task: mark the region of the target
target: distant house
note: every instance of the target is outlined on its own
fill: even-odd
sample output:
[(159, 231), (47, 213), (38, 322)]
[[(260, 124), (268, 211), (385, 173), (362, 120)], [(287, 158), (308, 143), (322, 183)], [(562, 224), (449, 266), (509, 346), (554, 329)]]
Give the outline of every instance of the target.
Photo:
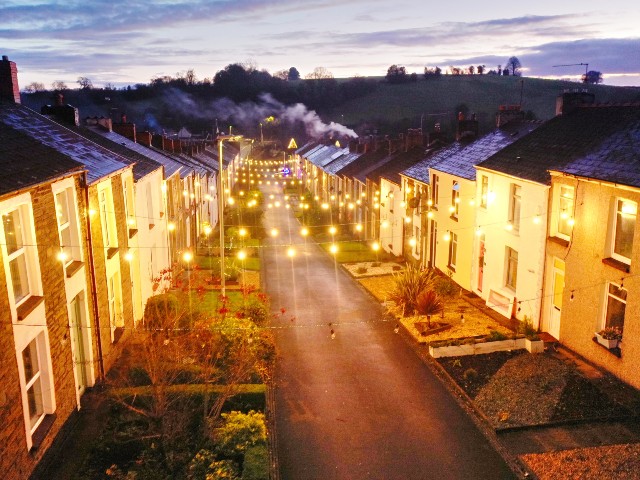
[(480, 254), (484, 257), (481, 293), (477, 282), (473, 285), (491, 307), (508, 317), (514, 316), (521, 320), (530, 319), (535, 327), (556, 335), (561, 334), (551, 321), (543, 302), (545, 273), (551, 268), (546, 257), (547, 234), (550, 222), (554, 217), (549, 215), (552, 202), (550, 170), (560, 170), (570, 163), (587, 155), (601, 143), (626, 125), (631, 110), (613, 106), (595, 106), (593, 95), (581, 92), (566, 93), (559, 97), (558, 115), (527, 135), (508, 146), (477, 166), (479, 196), (487, 195), (486, 208), (477, 208), (477, 226), (486, 237), (482, 253), (476, 250), (474, 263), (478, 263)]
[[(125, 205), (124, 184), (132, 185), (131, 169), (117, 155), (85, 139), (72, 131), (21, 105), (15, 64), (4, 57), (0, 65), (0, 128), (3, 138), (1, 159), (5, 172), (14, 172), (5, 177), (0, 204), (2, 216), (2, 284), (7, 285), (2, 320), (10, 329), (2, 329), (3, 352), (13, 354), (3, 359), (2, 396), (19, 408), (5, 410), (2, 430), (12, 451), (0, 458), (3, 474), (9, 477), (26, 478), (73, 410), (80, 407), (80, 397), (109, 367), (118, 355), (121, 336), (133, 327), (131, 275), (125, 256), (128, 247), (125, 217), (116, 215)], [(57, 111), (74, 123), (78, 113), (71, 107), (57, 104)]]
[[(638, 206), (640, 202), (640, 105), (634, 106), (603, 106), (588, 108), (583, 114), (598, 119), (598, 130), (605, 123), (615, 123), (615, 131), (611, 131), (583, 154), (552, 170), (548, 228), (545, 283), (542, 308), (542, 326), (564, 344), (590, 361), (605, 368), (639, 389), (638, 361), (640, 357), (640, 282), (635, 272), (640, 262), (640, 224), (638, 220)], [(609, 350), (595, 341), (595, 333), (615, 326), (622, 334), (622, 340), (616, 348)]]

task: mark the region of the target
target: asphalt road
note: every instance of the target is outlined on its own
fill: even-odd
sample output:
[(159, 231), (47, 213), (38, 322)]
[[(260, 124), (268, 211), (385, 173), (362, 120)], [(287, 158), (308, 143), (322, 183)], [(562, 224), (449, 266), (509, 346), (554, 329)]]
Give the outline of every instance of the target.
[[(278, 353), (275, 388), (275, 414), (277, 449), (282, 480), (433, 479), (492, 479), (515, 478), (508, 467), (440, 382), (393, 330), (395, 323), (385, 321), (381, 307), (326, 254), (315, 244), (309, 243), (299, 234), (300, 226), (291, 211), (282, 207), (266, 210), (265, 223), (266, 229), (277, 228), (278, 235), (269, 239), (263, 253), (265, 286), (275, 311), (286, 310), (275, 321)], [(269, 194), (279, 195), (277, 186), (265, 186), (263, 190), (267, 200)], [(293, 258), (287, 255), (289, 245), (295, 246), (296, 254)]]

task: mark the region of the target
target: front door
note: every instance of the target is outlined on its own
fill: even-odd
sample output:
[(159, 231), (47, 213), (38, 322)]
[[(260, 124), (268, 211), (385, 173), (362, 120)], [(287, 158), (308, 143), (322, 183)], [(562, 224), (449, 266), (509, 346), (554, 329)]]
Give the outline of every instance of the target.
[(477, 288), (479, 292), (482, 292), (483, 284), (483, 274), (485, 262), (485, 235), (483, 232), (479, 238), (478, 266), (478, 279)]
[(560, 337), (560, 325), (562, 304), (564, 287), (565, 265), (564, 261), (555, 258), (553, 263), (552, 280), (552, 302), (549, 326), (549, 333), (558, 340)]

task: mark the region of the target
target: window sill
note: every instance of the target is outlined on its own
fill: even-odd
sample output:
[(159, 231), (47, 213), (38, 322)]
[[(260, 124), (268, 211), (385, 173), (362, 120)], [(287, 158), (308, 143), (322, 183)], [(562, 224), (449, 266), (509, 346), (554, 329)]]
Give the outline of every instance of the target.
[(32, 451), (37, 450), (43, 442), (54, 423), (56, 419), (56, 414), (55, 413), (51, 414), (46, 414), (42, 421), (33, 434), (31, 438), (32, 440)]
[(16, 308), (17, 314), (17, 320), (23, 320), (30, 314), (44, 301), (44, 297), (40, 296), (32, 296), (30, 297), (18, 307)]
[(546, 239), (551, 242), (559, 245), (563, 247), (568, 247), (570, 242), (569, 241), (559, 237), (555, 236), (550, 236)]
[(155, 224), (149, 224), (148, 228), (150, 229), (148, 230), (152, 230), (155, 226)]
[(108, 248), (107, 251), (107, 258), (110, 259), (114, 257), (119, 250), (119, 249), (115, 247), (113, 248)]
[(453, 265), (449, 264), (448, 266), (447, 264), (447, 269), (452, 272), (455, 273), (456, 271), (456, 267)]
[(457, 222), (458, 222), (458, 217), (454, 215), (451, 215), (449, 218), (454, 221)]
[(70, 278), (78, 272), (84, 264), (83, 262), (79, 261), (73, 261), (67, 266), (65, 270), (67, 279), (68, 278)]
[(138, 233), (138, 229), (130, 228), (128, 232), (129, 239), (131, 239)]
[(602, 261), (603, 264), (607, 265), (624, 272), (626, 273), (630, 273), (630, 265), (627, 264), (618, 260), (608, 257), (610, 258), (603, 258)]
[(597, 338), (594, 336), (592, 339), (594, 343), (604, 350), (617, 357), (620, 358), (622, 353), (620, 348), (619, 346), (614, 348), (610, 349), (598, 342)]

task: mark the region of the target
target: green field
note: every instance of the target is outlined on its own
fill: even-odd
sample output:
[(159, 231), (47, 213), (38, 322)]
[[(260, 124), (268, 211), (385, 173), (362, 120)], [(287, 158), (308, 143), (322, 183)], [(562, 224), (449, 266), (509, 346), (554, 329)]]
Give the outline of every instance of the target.
[(422, 116), (424, 129), (431, 129), (436, 122), (441, 122), (443, 129), (449, 127), (455, 120), (456, 111), (462, 103), (468, 108), (468, 112), (477, 114), (483, 132), (493, 129), (494, 121), (499, 105), (508, 104), (519, 104), (522, 92), (522, 110), (527, 111), (531, 110), (537, 119), (544, 120), (554, 117), (556, 97), (565, 90), (586, 89), (595, 94), (597, 103), (640, 101), (640, 88), (630, 87), (617, 87), (602, 85), (585, 85), (580, 83), (522, 77), (507, 77), (492, 75), (475, 75), (451, 76), (445, 75), (438, 79), (425, 80), (420, 74), (416, 83), (392, 85), (381, 80), (375, 91), (363, 97), (346, 102), (322, 117), (327, 119), (353, 126), (368, 122), (378, 123), (379, 119), (389, 123), (402, 122), (408, 128), (419, 128)]

